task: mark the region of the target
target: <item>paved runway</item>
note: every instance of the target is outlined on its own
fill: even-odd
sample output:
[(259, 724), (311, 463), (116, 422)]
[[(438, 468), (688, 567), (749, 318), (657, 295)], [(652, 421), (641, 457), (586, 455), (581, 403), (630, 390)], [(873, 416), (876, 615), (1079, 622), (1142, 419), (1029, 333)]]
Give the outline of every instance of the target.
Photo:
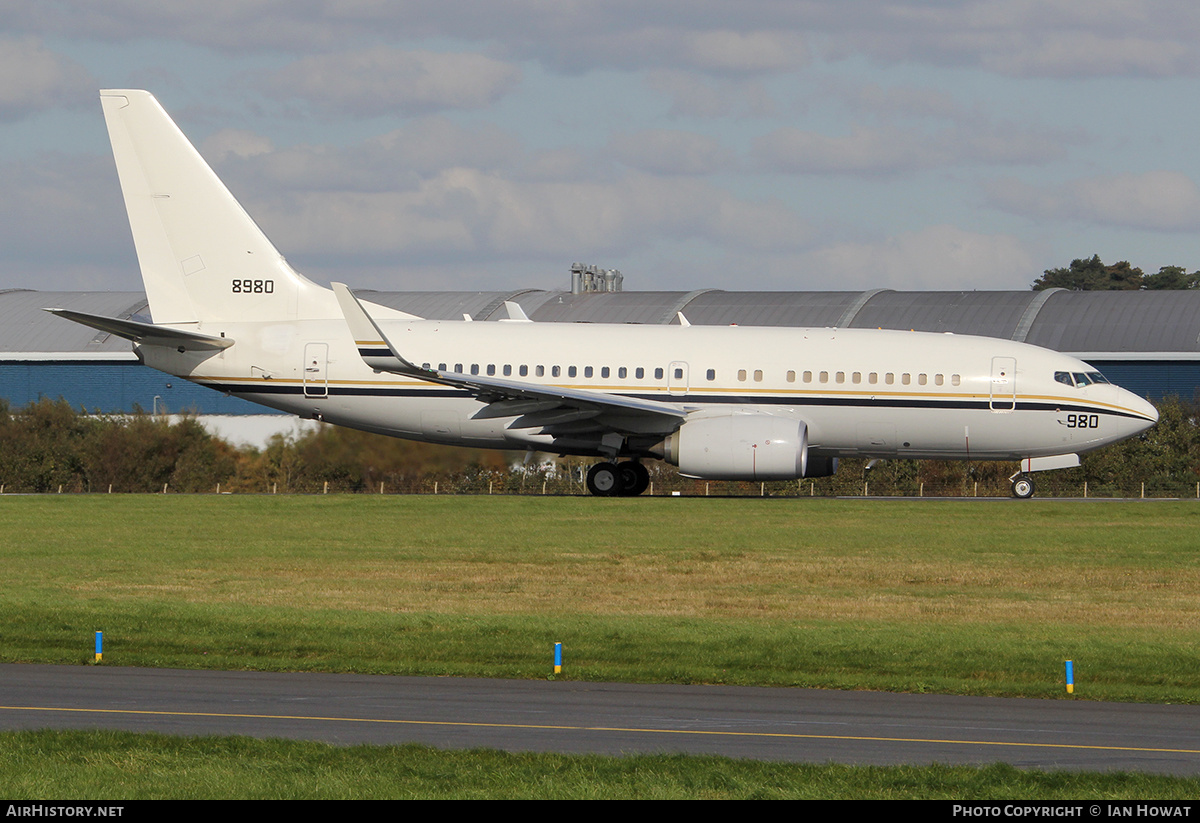
[(1200, 707), (761, 688), (239, 672), (0, 664), (0, 729), (108, 728), (190, 735), (235, 734), (348, 743), (420, 742), (448, 748), (487, 747), (516, 751), (627, 753), (636, 752), (710, 753), (766, 760), (867, 764), (983, 764), (1003, 761), (1019, 767), (1141, 771), (1187, 775), (1200, 774)]

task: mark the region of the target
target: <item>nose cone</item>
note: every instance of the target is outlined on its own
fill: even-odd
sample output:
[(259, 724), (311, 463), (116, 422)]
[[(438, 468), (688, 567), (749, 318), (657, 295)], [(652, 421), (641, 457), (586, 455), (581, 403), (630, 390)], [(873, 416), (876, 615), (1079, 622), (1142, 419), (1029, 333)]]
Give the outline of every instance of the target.
[(1121, 389), (1121, 403), (1132, 416), (1129, 420), (1131, 428), (1128, 436), (1139, 434), (1147, 430), (1157, 423), (1159, 419), (1159, 412), (1151, 403), (1127, 390)]

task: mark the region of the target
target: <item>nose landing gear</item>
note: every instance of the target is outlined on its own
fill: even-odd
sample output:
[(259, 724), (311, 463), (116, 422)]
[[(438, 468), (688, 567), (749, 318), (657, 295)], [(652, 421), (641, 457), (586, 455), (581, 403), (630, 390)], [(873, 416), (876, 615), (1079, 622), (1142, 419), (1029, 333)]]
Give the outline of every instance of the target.
[(1034, 482), (1031, 476), (1027, 474), (1021, 473), (1014, 476), (1011, 480), (1011, 490), (1013, 498), (1024, 499), (1028, 499), (1033, 497), (1035, 490)]

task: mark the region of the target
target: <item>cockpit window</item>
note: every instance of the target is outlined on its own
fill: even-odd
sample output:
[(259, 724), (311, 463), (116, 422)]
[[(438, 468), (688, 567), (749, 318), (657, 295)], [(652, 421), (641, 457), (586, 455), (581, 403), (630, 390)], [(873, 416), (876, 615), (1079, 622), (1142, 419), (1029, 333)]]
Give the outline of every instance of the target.
[(1090, 379), (1092, 383), (1103, 384), (1109, 384), (1110, 382), (1099, 372), (1088, 372), (1087, 375)]
[(1065, 384), (1067, 386), (1073, 386), (1073, 381), (1069, 372), (1059, 371), (1054, 374), (1055, 381)]
[(1091, 384), (1092, 382), (1086, 373), (1073, 373), (1073, 376), (1076, 383), (1077, 387), (1083, 387)]

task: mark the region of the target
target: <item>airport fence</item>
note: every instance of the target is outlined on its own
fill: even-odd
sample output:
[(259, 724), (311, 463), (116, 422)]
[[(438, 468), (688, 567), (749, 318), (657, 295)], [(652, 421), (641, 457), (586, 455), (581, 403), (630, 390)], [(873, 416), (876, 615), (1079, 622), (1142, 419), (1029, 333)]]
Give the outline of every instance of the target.
[[(173, 423), (157, 415), (98, 416), (85, 414), (60, 401), (42, 401), (12, 413), (0, 402), (0, 493), (149, 493), (587, 495), (586, 472), (596, 459), (481, 451), (410, 442), (329, 426), (297, 438), (275, 438), (265, 449), (237, 448), (209, 434), (192, 418)], [(1009, 478), (1018, 470), (1018, 463), (845, 459), (834, 476), (782, 482), (720, 482), (684, 478), (673, 467), (651, 460), (649, 496), (727, 497), (913, 497), (998, 498), (1011, 496)], [(1081, 467), (1034, 474), (1038, 498), (1200, 498), (1200, 407), (1175, 399), (1159, 402), (1160, 424), (1143, 436), (1085, 455)]]
[[(398, 477), (360, 482), (343, 478), (307, 480), (300, 482), (218, 482), (207, 488), (181, 487), (166, 483), (150, 486), (88, 485), (80, 478), (47, 489), (0, 483), (0, 495), (19, 493), (98, 494), (110, 493), (275, 494), (578, 496), (588, 495), (584, 471), (554, 472), (479, 472), (457, 475), (447, 474), (419, 477)], [(683, 477), (669, 470), (651, 471), (651, 482), (644, 497), (783, 498), (1010, 498), (1011, 488), (1006, 475), (933, 480), (910, 479), (898, 480), (870, 472), (847, 471), (835, 477), (766, 482), (705, 481)], [(1092, 499), (1200, 499), (1200, 481), (1186, 482), (1160, 478), (1147, 480), (1131, 477), (1121, 482), (1097, 482), (1048, 474), (1034, 475), (1037, 498)]]

